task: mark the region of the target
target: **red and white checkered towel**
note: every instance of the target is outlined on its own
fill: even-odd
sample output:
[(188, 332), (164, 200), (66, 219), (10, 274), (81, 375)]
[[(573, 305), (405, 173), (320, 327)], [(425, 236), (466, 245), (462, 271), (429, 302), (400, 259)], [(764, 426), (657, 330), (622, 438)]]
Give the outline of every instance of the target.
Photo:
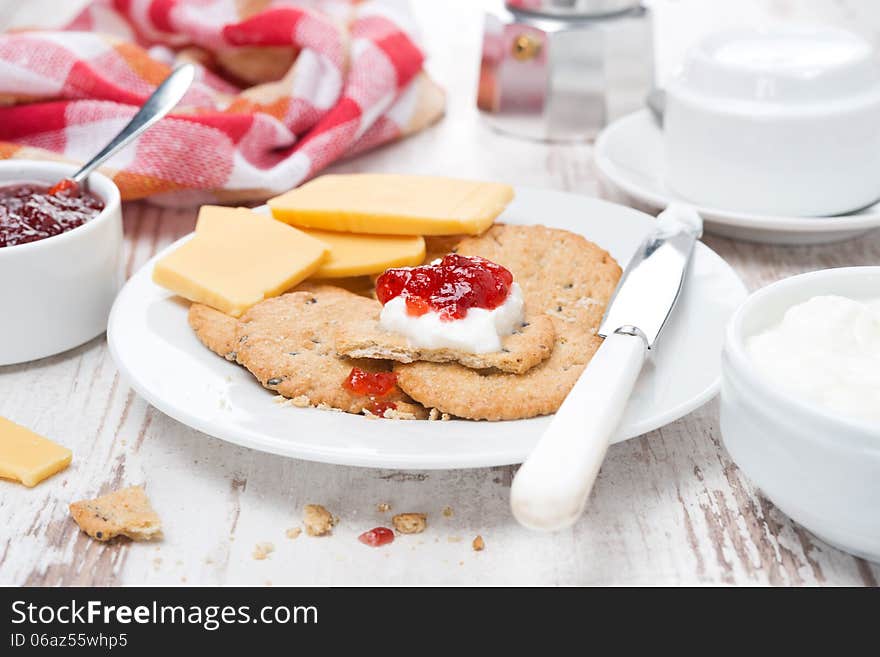
[(102, 168), (119, 186), (125, 199), (149, 197), (161, 203), (186, 204), (259, 200), (296, 186), (335, 160), (417, 131), (443, 115), (444, 94), (422, 70), (424, 55), (414, 40), (406, 2), (387, 0), (287, 0), (96, 0), (63, 31), (29, 31), (0, 35), (0, 157), (86, 161), (118, 131), (177, 62), (200, 63), (198, 79), (177, 108)]

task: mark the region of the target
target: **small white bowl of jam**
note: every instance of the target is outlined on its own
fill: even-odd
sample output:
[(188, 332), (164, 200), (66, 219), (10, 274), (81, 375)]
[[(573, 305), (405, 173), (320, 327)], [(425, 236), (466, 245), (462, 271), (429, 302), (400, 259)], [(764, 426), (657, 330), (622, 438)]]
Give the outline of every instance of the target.
[(77, 167), (69, 164), (22, 160), (0, 161), (0, 306), (4, 311), (5, 321), (0, 324), (0, 366), (24, 362), (53, 355), (83, 344), (104, 331), (112, 302), (123, 281), (123, 233), (119, 190), (110, 179), (98, 173), (89, 176), (87, 189), (72, 188), (50, 189), (54, 185), (74, 173)]

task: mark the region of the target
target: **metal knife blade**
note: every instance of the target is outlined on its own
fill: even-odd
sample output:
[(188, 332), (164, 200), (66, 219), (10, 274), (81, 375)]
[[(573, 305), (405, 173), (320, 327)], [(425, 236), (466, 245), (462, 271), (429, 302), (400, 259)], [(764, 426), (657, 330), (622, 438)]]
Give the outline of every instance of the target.
[(671, 313), (679, 294), (695, 243), (702, 236), (702, 219), (689, 205), (671, 204), (658, 216), (655, 228), (644, 240), (626, 268), (606, 310), (597, 334), (604, 338), (615, 332), (639, 333), (643, 336), (649, 348), (653, 346)]

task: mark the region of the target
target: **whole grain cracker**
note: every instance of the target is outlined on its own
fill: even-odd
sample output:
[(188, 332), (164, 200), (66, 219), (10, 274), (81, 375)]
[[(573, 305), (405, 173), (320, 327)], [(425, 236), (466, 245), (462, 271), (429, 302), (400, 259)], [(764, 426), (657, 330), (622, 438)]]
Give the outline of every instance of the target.
[(198, 338), (207, 348), (224, 358), (233, 362), (236, 360), (235, 335), (237, 319), (208, 306), (197, 303), (191, 303), (188, 314), (188, 322)]
[(520, 419), (556, 412), (601, 343), (596, 331), (603, 313), (620, 277), (621, 269), (608, 253), (583, 237), (567, 231), (539, 226), (495, 225), (482, 236), (464, 239), (456, 249), (461, 255), (478, 255), (509, 268), (522, 288), (527, 305), (550, 316), (556, 332), (555, 344), (549, 358), (522, 375), (470, 369), (454, 363), (419, 362), (395, 365), (399, 386), (414, 399), (426, 406), (464, 418), (494, 420)]
[(161, 520), (152, 507), (142, 487), (132, 486), (89, 500), (80, 500), (69, 505), (70, 514), (82, 531), (98, 541), (106, 541), (121, 535), (136, 541), (148, 541), (161, 537)]
[[(342, 385), (354, 366), (369, 372), (389, 371), (388, 362), (368, 359), (355, 360), (339, 355), (336, 350), (335, 333), (339, 324), (370, 316), (375, 312), (378, 302), (332, 286), (316, 285), (259, 302), (243, 314), (236, 328), (237, 358), (266, 388), (288, 398), (301, 401), (302, 406), (326, 406), (357, 414), (372, 407), (374, 400), (367, 396), (349, 391)], [(396, 403), (397, 418), (425, 418), (428, 412), (396, 387), (380, 401)]]

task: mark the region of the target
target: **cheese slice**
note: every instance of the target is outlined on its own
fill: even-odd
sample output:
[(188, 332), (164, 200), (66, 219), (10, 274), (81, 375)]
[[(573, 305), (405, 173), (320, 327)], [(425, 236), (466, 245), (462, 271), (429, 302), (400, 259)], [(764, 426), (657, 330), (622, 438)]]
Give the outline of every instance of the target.
[(327, 245), (329, 249), (329, 255), (313, 276), (321, 278), (336, 278), (361, 276), (384, 272), (387, 268), (421, 265), (425, 255), (425, 243), (422, 236), (372, 235), (345, 233), (303, 228), (303, 232)]
[(267, 202), (275, 218), (296, 226), (342, 232), (397, 235), (423, 235), (480, 234), (489, 227), (513, 197), (513, 190), (509, 185), (438, 177), (383, 174), (324, 175)]
[[(268, 217), (243, 208), (224, 208), (216, 206), (205, 206), (201, 209), (194, 237), (156, 263), (153, 273), (154, 282), (191, 301), (199, 302), (236, 317), (263, 299), (281, 294), (310, 276), (318, 269), (329, 252), (326, 245), (296, 229)], [(210, 223), (211, 229), (203, 228)]]
[(17, 481), (29, 487), (34, 486), (50, 476), (66, 468), (72, 460), (71, 451), (5, 418), (0, 417), (0, 477)]
[[(301, 228), (302, 232), (324, 243), (330, 252), (313, 276), (320, 279), (357, 277), (381, 273), (389, 268), (418, 265), (423, 262), (425, 254), (425, 242), (422, 236), (372, 235), (347, 233)], [(240, 214), (229, 209), (215, 206), (205, 206), (200, 213), (196, 228), (198, 234), (223, 230), (227, 222), (240, 220)], [(246, 209), (239, 209), (251, 217), (261, 216)]]

